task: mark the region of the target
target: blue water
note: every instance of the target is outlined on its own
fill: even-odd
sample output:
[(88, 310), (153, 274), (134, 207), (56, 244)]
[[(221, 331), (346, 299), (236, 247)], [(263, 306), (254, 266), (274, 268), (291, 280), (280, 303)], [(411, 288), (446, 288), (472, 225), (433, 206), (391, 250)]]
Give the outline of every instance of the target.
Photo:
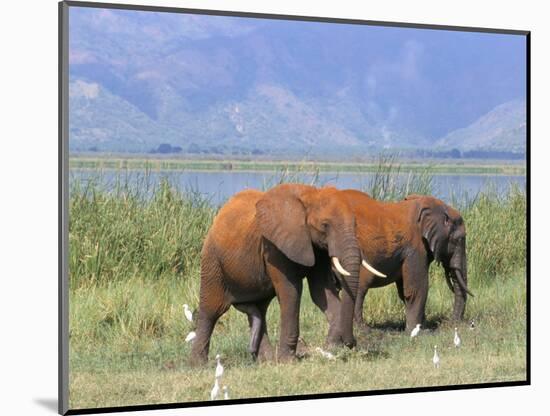
[[(214, 205), (220, 205), (235, 193), (245, 189), (265, 189), (273, 184), (274, 172), (245, 172), (177, 171), (149, 172), (147, 177), (138, 171), (129, 171), (128, 176), (128, 182), (131, 186), (152, 189), (164, 178), (181, 191), (189, 191), (198, 192), (207, 198)], [(526, 177), (522, 175), (494, 175), (445, 174), (434, 175), (432, 185), (433, 195), (447, 202), (455, 200), (471, 200), (477, 196), (479, 192), (493, 191), (502, 194), (507, 192), (511, 184), (515, 184), (525, 189)], [(341, 189), (350, 189), (368, 190), (373, 173), (320, 173), (318, 184), (335, 186)], [(84, 184), (91, 179), (98, 181), (108, 189), (113, 187), (120, 176), (120, 171), (114, 170), (104, 170), (99, 178), (96, 171), (72, 169), (70, 173), (70, 182), (79, 181)], [(401, 175), (398, 179), (399, 183), (407, 183), (407, 175)], [(300, 176), (309, 182), (314, 176), (305, 174)]]

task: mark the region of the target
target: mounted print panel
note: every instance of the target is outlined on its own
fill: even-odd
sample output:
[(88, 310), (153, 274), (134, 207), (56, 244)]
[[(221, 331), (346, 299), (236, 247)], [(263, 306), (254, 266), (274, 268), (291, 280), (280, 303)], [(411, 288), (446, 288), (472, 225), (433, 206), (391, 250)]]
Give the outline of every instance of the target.
[(528, 198), (529, 180), (529, 32), (134, 6), (65, 2), (60, 3), (60, 152), (61, 220), (60, 327), (60, 413), (73, 413), (216, 405), (447, 389), (529, 384)]

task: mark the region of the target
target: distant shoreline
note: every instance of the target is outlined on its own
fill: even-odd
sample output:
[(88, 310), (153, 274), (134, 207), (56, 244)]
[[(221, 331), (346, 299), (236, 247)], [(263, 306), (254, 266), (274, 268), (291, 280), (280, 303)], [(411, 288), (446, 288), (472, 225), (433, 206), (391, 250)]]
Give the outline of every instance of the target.
[[(375, 161), (363, 162), (324, 162), (302, 161), (234, 160), (155, 158), (117, 156), (99, 157), (69, 156), (69, 169), (94, 170), (99, 170), (103, 169), (112, 170), (122, 169), (127, 170), (142, 170), (149, 169), (153, 171), (212, 171), (229, 172), (233, 171), (242, 172), (274, 172), (285, 170), (290, 172), (313, 173), (317, 172), (328, 173), (368, 173), (377, 171), (379, 163)], [(482, 162), (475, 163), (471, 161), (465, 162), (459, 160), (440, 162), (423, 160), (418, 162), (404, 161), (395, 162), (403, 173), (416, 172), (423, 172), (427, 169), (433, 174), (485, 174), (508, 175), (526, 175), (526, 170), (525, 164), (503, 161), (502, 164), (495, 161), (486, 164)]]

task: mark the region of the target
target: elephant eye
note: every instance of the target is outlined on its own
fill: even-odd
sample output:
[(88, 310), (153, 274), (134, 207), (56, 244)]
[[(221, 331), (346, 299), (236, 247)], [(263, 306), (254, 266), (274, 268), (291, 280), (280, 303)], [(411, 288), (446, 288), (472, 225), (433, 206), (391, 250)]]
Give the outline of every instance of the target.
[(328, 222), (325, 221), (321, 223), (321, 228), (324, 232), (325, 231), (329, 228), (329, 226)]

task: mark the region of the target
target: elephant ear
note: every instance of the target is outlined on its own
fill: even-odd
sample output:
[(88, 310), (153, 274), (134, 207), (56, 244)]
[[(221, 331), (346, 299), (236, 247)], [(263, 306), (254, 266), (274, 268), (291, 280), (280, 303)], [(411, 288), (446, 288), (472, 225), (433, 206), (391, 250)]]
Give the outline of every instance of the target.
[(433, 197), (417, 195), (411, 195), (404, 198), (407, 200), (416, 200), (418, 204), (417, 221), (419, 223), (422, 235), (428, 245), (430, 250), (436, 261), (440, 262), (445, 254), (445, 250), (449, 236), (450, 230), (450, 219), (445, 204)]
[(291, 260), (305, 266), (313, 266), (315, 262), (315, 257), (309, 231), (306, 224), (306, 210), (295, 187), (287, 185), (280, 185), (265, 193), (264, 197), (256, 203), (256, 218), (261, 234), (278, 248)]

